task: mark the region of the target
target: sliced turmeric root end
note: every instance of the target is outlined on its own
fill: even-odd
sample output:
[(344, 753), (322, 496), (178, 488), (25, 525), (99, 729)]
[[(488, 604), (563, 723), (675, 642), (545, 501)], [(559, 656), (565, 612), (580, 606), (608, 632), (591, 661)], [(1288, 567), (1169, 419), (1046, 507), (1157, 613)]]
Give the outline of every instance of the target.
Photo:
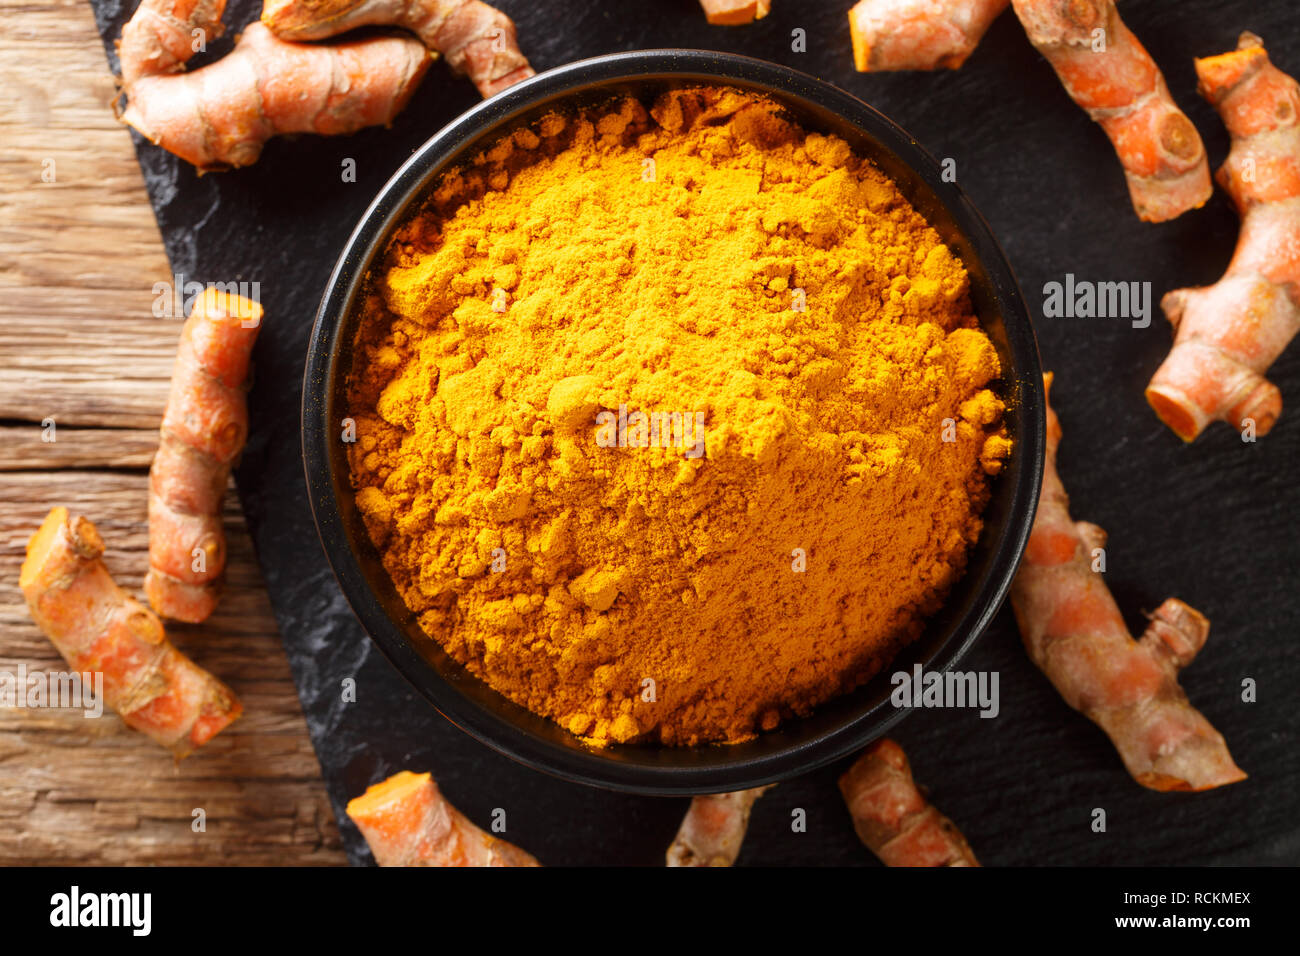
[(870, 37), (859, 28), (857, 16), (855, 16), (855, 10), (851, 9), (848, 14), (851, 41), (853, 53), (855, 70), (859, 72), (870, 72), (871, 46)]
[(712, 25), (725, 25), (730, 26), (747, 24), (767, 16), (770, 11), (770, 0), (713, 0), (703, 4), (707, 22)]
[(68, 513), (66, 507), (58, 506), (51, 509), (38, 529), (29, 540), (26, 551), (26, 555), (20, 570), (20, 588), (26, 590), (34, 583), (46, 561), (50, 551), (57, 539), (60, 529), (67, 523)]
[(1236, 50), (1214, 56), (1195, 59), (1195, 66), (1199, 81), (1199, 89), (1203, 96), (1214, 102), (1225, 91), (1235, 87), (1249, 73), (1262, 67), (1268, 58), (1260, 37), (1247, 31), (1242, 33)]
[(1145, 392), (1146, 399), (1159, 418), (1185, 442), (1190, 443), (1199, 435), (1201, 426), (1190, 402), (1179, 391), (1158, 385), (1148, 387)]
[(370, 820), (406, 802), (411, 795), (429, 785), (432, 776), (428, 773), (418, 774), (408, 771), (402, 771), (382, 781), (369, 786), (363, 794), (349, 801), (346, 808), (347, 815), (355, 820)]
[(209, 287), (201, 294), (192, 311), (210, 319), (224, 318), (237, 319), (248, 328), (253, 328), (259, 325), (264, 313), (260, 304), (240, 295)]

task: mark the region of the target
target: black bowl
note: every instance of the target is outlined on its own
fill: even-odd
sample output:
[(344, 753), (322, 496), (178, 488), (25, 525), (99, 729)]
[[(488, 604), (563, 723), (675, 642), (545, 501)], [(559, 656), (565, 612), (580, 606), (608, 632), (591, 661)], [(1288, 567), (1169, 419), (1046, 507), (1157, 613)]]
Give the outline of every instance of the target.
[[(639, 793), (688, 794), (742, 789), (793, 777), (846, 755), (886, 732), (909, 711), (891, 706), (889, 674), (920, 663), (927, 671), (952, 668), (986, 628), (1008, 592), (1029, 533), (1037, 502), (1044, 455), (1045, 403), (1035, 336), (1017, 282), (987, 224), (958, 186), (943, 181), (939, 165), (900, 127), (850, 94), (792, 69), (751, 58), (715, 52), (668, 50), (622, 53), (576, 62), (536, 76), (471, 109), (437, 133), (406, 162), (375, 199), (350, 237), (326, 289), (309, 343), (301, 424), (306, 477), (316, 524), (339, 583), (367, 632), (397, 669), (449, 720), (487, 745), (533, 768), (586, 784)], [(859, 689), (746, 744), (687, 748), (632, 744), (591, 749), (557, 725), (508, 701), (447, 656), (438, 643), (424, 634), (396, 591), (355, 509), (340, 425), (357, 319), (351, 306), (373, 261), (382, 254), (389, 237), (444, 168), (473, 154), (498, 136), (551, 110), (629, 93), (648, 100), (669, 87), (702, 84), (724, 85), (764, 93), (782, 103), (809, 130), (839, 135), (888, 174), (963, 261), (971, 277), (973, 303), (1004, 364), (1001, 392), (1008, 403), (1006, 423), (1015, 444), (1009, 463), (993, 484), (983, 534), (969, 556), (968, 570), (919, 640), (906, 648), (884, 672)]]

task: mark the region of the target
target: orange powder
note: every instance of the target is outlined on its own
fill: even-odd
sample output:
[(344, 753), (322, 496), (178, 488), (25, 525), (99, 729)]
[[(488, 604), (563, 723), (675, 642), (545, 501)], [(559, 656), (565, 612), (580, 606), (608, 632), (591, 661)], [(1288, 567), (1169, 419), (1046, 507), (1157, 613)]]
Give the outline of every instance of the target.
[(546, 117), (446, 177), (423, 210), (402, 229), (372, 279), (350, 381), (349, 410), (359, 429), (350, 453), (357, 504), (398, 590), (431, 638), (499, 692), (593, 743), (653, 740), (672, 745), (741, 741), (865, 682), (917, 635), (963, 571), (989, 485), (1011, 448), (1000, 422), (1004, 405), (988, 387), (1000, 372), (996, 351), (971, 313), (966, 270), (888, 178), (837, 138), (804, 132), (768, 101), (734, 91), (705, 89), (665, 95), (649, 111), (632, 99), (574, 115)]

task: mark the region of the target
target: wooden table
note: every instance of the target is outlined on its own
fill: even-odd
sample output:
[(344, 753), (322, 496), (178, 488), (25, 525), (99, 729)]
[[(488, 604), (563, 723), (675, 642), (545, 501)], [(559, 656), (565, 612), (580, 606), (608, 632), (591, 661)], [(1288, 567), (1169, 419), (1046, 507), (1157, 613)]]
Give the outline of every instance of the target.
[[(90, 9), (84, 0), (0, 0), (0, 194), (0, 671), (62, 669), (62, 660), (30, 621), (17, 581), (26, 540), (52, 505), (63, 504), (94, 519), (108, 542), (108, 567), (123, 586), (138, 590), (147, 566), (146, 487), (180, 323), (152, 316), (153, 284), (171, 275), (127, 131), (114, 120), (109, 104), (114, 89)], [(97, 721), (72, 710), (0, 708), (0, 864), (339, 864), (346, 863), (276, 627), (235, 497), (229, 493), (224, 516), (230, 547), (227, 590), (218, 611), (203, 625), (168, 628), (177, 645), (232, 686), (246, 706), (239, 723), (177, 766), (167, 753), (108, 713)], [(54, 442), (43, 441), (45, 419), (54, 419)], [(204, 809), (205, 830), (194, 832), (195, 809)]]

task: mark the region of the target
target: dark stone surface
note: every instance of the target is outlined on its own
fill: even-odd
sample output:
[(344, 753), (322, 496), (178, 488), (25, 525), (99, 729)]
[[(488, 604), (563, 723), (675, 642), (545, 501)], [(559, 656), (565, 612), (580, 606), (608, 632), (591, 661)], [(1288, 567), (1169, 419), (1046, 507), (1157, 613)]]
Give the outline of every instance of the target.
[[(1007, 608), (962, 666), (1001, 672), (1001, 717), (983, 721), (972, 712), (919, 711), (897, 733), (938, 805), (960, 824), (985, 864), (1300, 864), (1300, 810), (1295, 687), (1300, 675), (1294, 485), (1300, 446), (1300, 349), (1293, 348), (1271, 370), (1293, 406), (1269, 437), (1250, 445), (1222, 425), (1186, 448), (1147, 410), (1141, 389), (1168, 349), (1170, 331), (1158, 312), (1144, 331), (1120, 320), (1037, 320), (1044, 366), (1057, 372), (1056, 404), (1066, 430), (1061, 460), (1076, 514), (1110, 530), (1108, 582), (1134, 626), (1168, 594), (1185, 598), (1215, 622), (1208, 646), (1182, 678), (1189, 696), (1225, 735), (1250, 781), (1206, 795), (1154, 794), (1130, 781), (1105, 736), (1066, 707), (1025, 656)], [(432, 769), (453, 801), (480, 823), (498, 806), (508, 810), (508, 836), (550, 864), (659, 864), (686, 801), (622, 796), (563, 783), (515, 765), (460, 733), (416, 696), (363, 635), (334, 583), (312, 525), (300, 460), (297, 418), (305, 343), (322, 288), (344, 239), (373, 195), (418, 143), (477, 100), (473, 87), (436, 64), (395, 127), (345, 138), (274, 140), (255, 168), (201, 178), (170, 155), (138, 141), (138, 154), (174, 270), (199, 281), (259, 280), (268, 321), (257, 347), (251, 439), (236, 478), (318, 754), (352, 859), (369, 861), (364, 842), (340, 813), (347, 798), (397, 768)], [(710, 28), (692, 0), (499, 0), (518, 23), (525, 50), (538, 69), (617, 50), (679, 46), (729, 50), (780, 62), (833, 81), (895, 118), (936, 156), (956, 158), (959, 178), (1001, 239), (1035, 310), (1045, 283), (1071, 273), (1094, 281), (1150, 280), (1156, 300), (1169, 288), (1217, 280), (1235, 244), (1238, 221), (1223, 195), (1168, 225), (1144, 225), (1132, 214), (1122, 175), (1104, 135), (1073, 104), (1007, 13), (960, 72), (867, 76), (853, 73), (844, 13), (850, 2), (777, 2), (770, 18), (748, 28)], [(1229, 50), (1242, 28), (1261, 33), (1278, 65), (1300, 74), (1300, 29), (1291, 0), (1125, 0), (1122, 14), (1162, 66), (1175, 96), (1199, 128), (1216, 166), (1226, 154), (1227, 137), (1215, 113), (1195, 95), (1191, 58)], [(831, 768), (781, 786), (758, 803), (741, 864), (873, 864), (852, 835)], [(95, 11), (108, 52), (132, 3), (95, 0)], [(253, 18), (256, 2), (233, 0), (226, 22), (233, 28)], [(339, 685), (345, 675), (357, 679), (359, 703), (341, 705)], [(1241, 703), (1240, 683), (1247, 676), (1259, 681), (1259, 702)], [(339, 182), (344, 157), (357, 159), (357, 183)], [(790, 832), (791, 810), (807, 809), (807, 833)], [(807, 30), (808, 53), (791, 52), (791, 29)], [(1091, 832), (1090, 812), (1106, 808), (1108, 833)]]

